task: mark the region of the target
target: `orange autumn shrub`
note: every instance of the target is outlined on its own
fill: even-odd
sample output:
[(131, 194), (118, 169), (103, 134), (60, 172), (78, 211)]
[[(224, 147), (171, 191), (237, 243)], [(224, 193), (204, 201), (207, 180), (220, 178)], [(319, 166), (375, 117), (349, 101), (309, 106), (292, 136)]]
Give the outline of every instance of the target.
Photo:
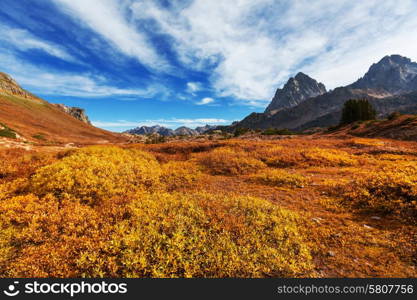
[(416, 222), (417, 220), (417, 165), (412, 163), (405, 163), (401, 164), (398, 162), (390, 167), (385, 166), (380, 169), (369, 170), (368, 173), (355, 176), (349, 183), (335, 183), (331, 188), (334, 194), (341, 197), (344, 205), (365, 211), (378, 212), (376, 213), (390, 214)]
[(248, 177), (249, 181), (262, 184), (274, 186), (283, 186), (298, 187), (302, 187), (307, 184), (308, 181), (306, 177), (300, 174), (294, 173), (279, 169), (266, 169), (266, 170)]
[(167, 191), (171, 191), (176, 190), (190, 188), (195, 184), (200, 177), (201, 173), (196, 164), (192, 162), (172, 161), (165, 164), (161, 165), (161, 175), (160, 179), (162, 184), (164, 185)]
[(0, 183), (13, 180), (20, 177), (25, 177), (31, 175), (38, 168), (46, 165), (51, 163), (56, 160), (55, 156), (53, 154), (45, 153), (41, 153), (32, 151), (28, 151), (23, 149), (0, 149)]
[(273, 155), (267, 156), (265, 160), (266, 164), (273, 167), (290, 167), (294, 166), (301, 167), (314, 166), (329, 167), (333, 167), (354, 166), (359, 164), (356, 157), (344, 151), (334, 149), (320, 148), (313, 147), (315, 148), (300, 149), (284, 148), (274, 151)]
[(334, 149), (316, 148), (311, 148), (302, 151), (303, 158), (306, 164), (312, 166), (316, 165), (325, 166), (338, 166), (342, 167), (347, 166), (354, 166), (359, 164), (355, 157), (344, 151)]
[(249, 174), (257, 171), (265, 167), (265, 164), (261, 162), (261, 161), (251, 157), (248, 153), (236, 150), (229, 148), (225, 147), (216, 149), (211, 152), (202, 154), (196, 158), (198, 162), (205, 170), (211, 174), (216, 175), (232, 175)]
[(131, 149), (124, 149), (106, 146), (108, 147), (90, 147), (79, 150), (57, 162), (48, 166), (39, 169), (31, 179), (30, 186), (30, 191), (40, 196), (50, 193), (59, 198), (66, 198), (70, 197), (86, 203), (94, 204), (110, 197), (117, 196), (122, 196), (128, 193), (133, 193), (144, 190), (157, 188), (160, 184), (159, 178), (161, 173), (160, 166), (153, 156), (142, 151)]
[[(81, 270), (77, 263), (84, 251), (100, 252), (105, 248), (113, 232), (117, 215), (116, 212), (121, 209), (127, 210), (116, 203), (111, 210), (107, 208), (94, 208), (69, 199), (59, 200), (51, 195), (41, 198), (31, 194), (24, 196), (19, 196), (2, 201), (0, 208), (0, 225), (2, 229), (0, 233), (0, 277), (77, 277), (90, 276)], [(111, 257), (103, 257), (108, 268), (112, 268), (115, 263)], [(105, 214), (101, 211), (113, 212)]]

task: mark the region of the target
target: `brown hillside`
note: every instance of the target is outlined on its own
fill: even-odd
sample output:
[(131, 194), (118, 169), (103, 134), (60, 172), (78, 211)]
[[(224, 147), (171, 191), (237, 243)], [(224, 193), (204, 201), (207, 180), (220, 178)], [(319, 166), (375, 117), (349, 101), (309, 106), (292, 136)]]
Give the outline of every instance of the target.
[(125, 141), (125, 137), (119, 134), (100, 129), (80, 121), (51, 104), (31, 94), (24, 90), (10, 77), (4, 73), (0, 73), (0, 123), (6, 126), (24, 138), (33, 142), (50, 143), (73, 143), (82, 144), (115, 143)]
[(329, 135), (351, 135), (363, 137), (379, 137), (400, 140), (417, 141), (417, 115), (398, 115), (390, 119), (368, 121), (364, 122), (351, 124), (338, 129)]

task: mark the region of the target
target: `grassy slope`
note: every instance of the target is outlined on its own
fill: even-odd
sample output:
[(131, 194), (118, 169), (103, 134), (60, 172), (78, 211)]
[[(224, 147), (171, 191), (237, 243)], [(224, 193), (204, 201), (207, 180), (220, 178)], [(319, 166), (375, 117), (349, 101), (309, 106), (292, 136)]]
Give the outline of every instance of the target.
[(0, 94), (0, 123), (3, 123), (27, 139), (36, 141), (37, 139), (32, 137), (41, 135), (48, 141), (54, 143), (73, 143), (84, 144), (111, 143), (120, 142), (124, 141), (124, 137), (92, 126), (84, 123), (61, 111), (45, 101), (37, 98), (30, 99), (14, 96), (4, 94)]
[(331, 133), (330, 135), (342, 135), (342, 136), (347, 134), (364, 137), (378, 137), (395, 139), (400, 140), (404, 140), (417, 141), (417, 115), (403, 115), (391, 120), (383, 120), (369, 121), (360, 123), (356, 123), (345, 126)]

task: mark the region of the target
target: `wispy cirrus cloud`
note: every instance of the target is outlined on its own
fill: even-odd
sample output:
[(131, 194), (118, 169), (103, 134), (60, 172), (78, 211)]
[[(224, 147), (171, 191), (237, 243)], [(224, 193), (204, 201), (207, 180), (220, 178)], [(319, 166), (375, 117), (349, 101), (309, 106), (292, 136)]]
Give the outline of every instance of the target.
[(114, 47), (124, 54), (138, 59), (140, 63), (152, 70), (163, 71), (168, 71), (170, 68), (168, 61), (158, 52), (156, 47), (152, 44), (144, 33), (136, 28), (135, 24), (130, 23), (127, 16), (126, 5), (131, 1), (103, 0), (51, 0), (56, 3), (58, 7), (75, 19), (79, 20), (85, 25), (108, 41)]
[(72, 62), (76, 62), (76, 59), (63, 48), (57, 44), (43, 40), (35, 36), (31, 33), (26, 30), (18, 28), (14, 28), (0, 23), (0, 41), (2, 44), (1, 48), (8, 46), (21, 51), (34, 50), (40, 50), (52, 56), (68, 61)]
[(2, 70), (9, 74), (27, 89), (36, 94), (62, 96), (66, 96), (84, 98), (97, 98), (115, 96), (122, 97), (149, 98), (165, 92), (165, 88), (159, 84), (151, 84), (143, 88), (122, 88), (112, 85), (105, 77), (99, 76), (89, 73), (72, 73), (53, 69), (41, 68), (33, 64), (22, 61), (14, 56), (13, 52), (4, 52), (0, 54), (0, 59)]

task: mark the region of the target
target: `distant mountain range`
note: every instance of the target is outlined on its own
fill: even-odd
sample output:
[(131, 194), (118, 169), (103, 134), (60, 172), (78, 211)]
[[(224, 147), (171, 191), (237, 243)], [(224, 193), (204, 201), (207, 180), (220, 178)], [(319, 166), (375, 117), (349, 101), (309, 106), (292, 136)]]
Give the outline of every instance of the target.
[(165, 136), (193, 136), (206, 133), (208, 131), (216, 128), (217, 126), (208, 125), (197, 127), (193, 129), (183, 126), (176, 129), (175, 130), (161, 126), (156, 125), (154, 126), (142, 126), (123, 132), (126, 133), (139, 135), (158, 134)]
[(371, 102), (380, 117), (385, 116), (392, 112), (397, 111), (405, 113), (417, 113), (417, 63), (413, 62), (408, 58), (397, 55), (383, 57), (378, 63), (372, 65), (364, 76), (352, 84), (344, 87), (339, 87), (331, 91), (327, 91), (324, 85), (302, 73), (298, 73), (294, 78), (290, 78), (282, 89), (278, 89), (274, 97), (264, 113), (252, 113), (241, 121), (230, 125), (227, 130), (233, 130), (237, 128), (263, 129), (272, 128), (285, 128), (295, 130), (301, 130), (314, 127), (324, 127), (338, 124), (344, 102), (350, 99), (365, 98)]

